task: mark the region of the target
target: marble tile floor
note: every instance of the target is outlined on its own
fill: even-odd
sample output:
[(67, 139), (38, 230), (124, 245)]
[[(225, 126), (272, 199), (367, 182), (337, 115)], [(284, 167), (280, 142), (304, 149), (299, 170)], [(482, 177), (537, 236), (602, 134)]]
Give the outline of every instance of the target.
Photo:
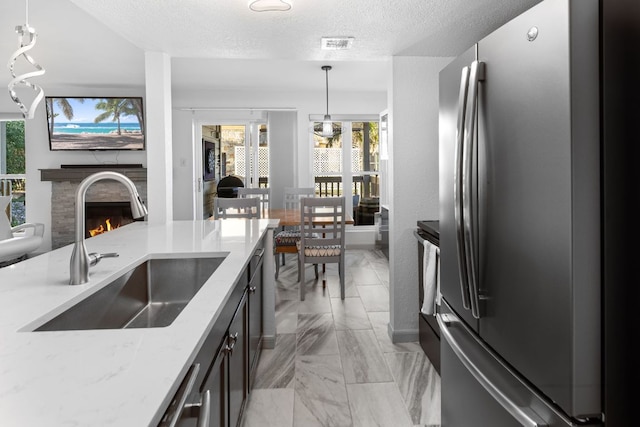
[(389, 280), (387, 260), (379, 250), (352, 249), (346, 252), (345, 301), (340, 299), (337, 264), (326, 264), (326, 289), (315, 279), (312, 265), (307, 266), (306, 301), (299, 301), (295, 255), (289, 255), (276, 283), (276, 320), (277, 336), (275, 349), (263, 350), (254, 384), (243, 416), (243, 427), (306, 427), (319, 426), (390, 427), (417, 426), (432, 427), (440, 425), (440, 378), (417, 342), (393, 344), (387, 334), (389, 315)]

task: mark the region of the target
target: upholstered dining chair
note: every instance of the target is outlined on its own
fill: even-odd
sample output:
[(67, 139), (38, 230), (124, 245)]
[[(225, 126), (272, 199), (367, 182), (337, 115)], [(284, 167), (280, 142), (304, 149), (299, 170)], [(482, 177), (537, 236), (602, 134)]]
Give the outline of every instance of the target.
[(318, 264), (338, 263), (341, 299), (345, 299), (345, 197), (320, 197), (318, 198), (302, 198), (301, 203), (301, 227), (300, 240), (297, 246), (299, 261), (299, 288), (300, 300), (305, 300), (305, 265), (309, 263), (314, 264), (316, 279), (318, 278)]
[[(282, 227), (282, 230), (275, 234), (274, 239), (274, 254), (276, 269), (275, 278), (277, 279), (279, 275), (279, 269), (280, 263), (277, 256), (280, 255), (282, 265), (285, 265), (285, 253), (297, 254), (297, 250), (296, 246), (300, 239), (300, 227), (296, 226), (294, 227)], [(315, 197), (315, 189), (312, 187), (285, 187), (284, 192), (284, 206), (286, 210), (300, 210), (300, 199), (304, 197)]]
[(264, 211), (268, 210), (269, 206), (269, 188), (256, 188), (238, 187), (238, 197), (241, 198), (251, 198), (251, 197), (259, 199), (261, 208)]
[(260, 218), (260, 200), (257, 198), (220, 198), (216, 197), (214, 200), (214, 219), (241, 218)]

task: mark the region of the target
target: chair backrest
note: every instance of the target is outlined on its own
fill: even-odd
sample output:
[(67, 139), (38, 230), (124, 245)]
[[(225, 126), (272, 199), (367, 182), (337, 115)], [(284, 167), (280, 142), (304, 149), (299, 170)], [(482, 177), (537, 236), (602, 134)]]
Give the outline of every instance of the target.
[(301, 198), (301, 247), (318, 246), (339, 246), (343, 248), (345, 243), (345, 197), (314, 197), (312, 198)]
[(284, 192), (284, 205), (285, 209), (300, 209), (300, 200), (306, 197), (311, 198), (315, 197), (315, 189), (311, 187), (309, 188), (289, 187), (285, 187)]
[(239, 218), (260, 218), (260, 200), (256, 198), (222, 198), (216, 197), (214, 200), (214, 219)]
[(256, 198), (260, 201), (261, 209), (265, 210), (269, 208), (269, 188), (253, 188), (240, 187), (238, 190), (238, 198)]

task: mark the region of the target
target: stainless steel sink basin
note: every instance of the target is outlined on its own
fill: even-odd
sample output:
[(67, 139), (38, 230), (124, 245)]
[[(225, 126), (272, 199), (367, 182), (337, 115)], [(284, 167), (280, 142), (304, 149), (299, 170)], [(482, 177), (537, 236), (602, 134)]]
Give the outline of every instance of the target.
[(171, 324), (222, 262), (224, 257), (190, 258), (151, 259), (136, 267), (95, 293), (71, 307), (35, 330), (41, 331), (108, 329), (137, 328), (151, 328), (167, 326)]

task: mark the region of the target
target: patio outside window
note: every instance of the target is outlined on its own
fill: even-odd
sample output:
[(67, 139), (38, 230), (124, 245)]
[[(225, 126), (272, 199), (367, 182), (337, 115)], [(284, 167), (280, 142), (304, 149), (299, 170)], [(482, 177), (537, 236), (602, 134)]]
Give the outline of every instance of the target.
[[(312, 122), (314, 131), (313, 172), (317, 196), (352, 196), (355, 226), (374, 225), (374, 213), (379, 211), (380, 180), (379, 165), (379, 144), (378, 121), (348, 121), (334, 122), (334, 136), (330, 138), (323, 137), (314, 129), (321, 129), (323, 122)], [(345, 186), (346, 181), (351, 184)]]

